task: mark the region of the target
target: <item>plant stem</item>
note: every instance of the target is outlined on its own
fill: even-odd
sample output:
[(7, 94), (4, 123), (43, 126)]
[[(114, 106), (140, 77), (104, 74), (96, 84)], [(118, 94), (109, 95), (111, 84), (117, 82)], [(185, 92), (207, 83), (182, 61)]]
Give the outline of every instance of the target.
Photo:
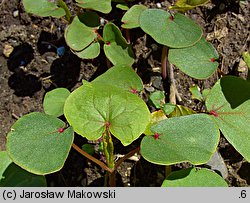
[(129, 29), (125, 29), (126, 41), (127, 39), (128, 44), (132, 43), (131, 42), (130, 36), (130, 32)]
[(134, 154), (139, 152), (140, 151), (140, 147), (137, 147), (137, 148), (131, 151), (123, 157), (117, 161), (115, 165), (115, 169), (117, 169), (123, 161), (134, 155)]
[(167, 166), (165, 166), (165, 178), (167, 178), (169, 176), (172, 171), (171, 165)]
[(104, 152), (106, 159), (107, 162), (107, 166), (111, 169), (115, 168), (114, 167), (114, 153), (113, 155), (114, 149), (111, 135), (108, 129), (108, 127), (103, 134), (102, 138), (103, 140)]
[(65, 13), (66, 13), (65, 17), (68, 22), (70, 23), (72, 15), (68, 7), (64, 1), (62, 0), (58, 0), (58, 6), (64, 9)]
[(110, 173), (111, 173), (115, 170), (108, 167), (108, 166), (99, 160), (92, 156), (86, 152), (84, 151), (79, 147), (75, 144), (73, 142), (72, 146), (74, 149), (87, 158), (97, 164), (105, 170), (109, 172)]
[(161, 65), (162, 71), (161, 69), (162, 75), (162, 77), (164, 81), (167, 77), (167, 58), (168, 48), (167, 46), (163, 46), (162, 51), (161, 61)]

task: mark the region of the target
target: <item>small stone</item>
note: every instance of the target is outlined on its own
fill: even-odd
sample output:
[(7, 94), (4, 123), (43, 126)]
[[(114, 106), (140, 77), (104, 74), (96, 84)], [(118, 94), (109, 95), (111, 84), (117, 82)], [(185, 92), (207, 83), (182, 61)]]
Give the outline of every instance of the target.
[(4, 44), (4, 48), (3, 53), (5, 57), (6, 55), (7, 59), (13, 51), (15, 49), (10, 45), (6, 44), (5, 46)]
[(13, 17), (18, 17), (19, 15), (19, 11), (17, 10), (16, 9), (13, 13)]
[(155, 88), (151, 86), (146, 86), (145, 84), (144, 88), (149, 92), (154, 92), (155, 90)]
[(243, 59), (240, 59), (239, 64), (237, 70), (239, 72), (243, 72), (241, 73), (247, 72), (248, 67), (247, 66), (247, 65)]
[(163, 7), (162, 6), (161, 3), (156, 3), (156, 7), (159, 8)]
[(105, 19), (104, 18), (100, 18), (100, 25), (104, 26), (105, 24)]

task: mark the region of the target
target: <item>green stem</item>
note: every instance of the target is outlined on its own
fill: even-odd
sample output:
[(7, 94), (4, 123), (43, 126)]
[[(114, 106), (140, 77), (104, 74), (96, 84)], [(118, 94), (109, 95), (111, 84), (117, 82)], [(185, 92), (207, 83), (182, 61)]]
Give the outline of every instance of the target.
[(170, 174), (172, 172), (172, 168), (170, 164), (169, 166), (165, 166), (165, 178), (167, 178)]
[(111, 169), (115, 168), (114, 167), (114, 148), (111, 135), (108, 129), (108, 127), (103, 134), (103, 135), (102, 139), (103, 137), (104, 150), (105, 158), (106, 156), (107, 166)]
[(66, 17), (65, 15), (66, 20), (70, 23), (71, 21), (72, 15), (68, 7), (64, 1), (62, 0), (58, 0), (57, 4), (58, 4), (59, 7), (63, 8), (66, 14)]
[(114, 146), (112, 140), (111, 134), (109, 130), (109, 127), (107, 126), (105, 131), (102, 136), (103, 142), (104, 152), (106, 159), (107, 165), (111, 170), (113, 172), (107, 172), (108, 174), (107, 173), (109, 184), (109, 186), (114, 187), (116, 186), (116, 180), (115, 175), (116, 173), (114, 169), (115, 166), (114, 161)]

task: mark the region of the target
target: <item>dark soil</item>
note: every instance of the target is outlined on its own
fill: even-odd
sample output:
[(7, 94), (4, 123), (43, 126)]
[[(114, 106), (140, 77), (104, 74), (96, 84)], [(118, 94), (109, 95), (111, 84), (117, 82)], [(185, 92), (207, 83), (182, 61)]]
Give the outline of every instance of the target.
[[(43, 111), (42, 104), (43, 98), (46, 92), (57, 87), (65, 87), (72, 91), (81, 84), (82, 79), (90, 81), (107, 70), (106, 60), (103, 54), (93, 60), (81, 60), (69, 51), (63, 39), (63, 32), (66, 25), (58, 19), (50, 18), (40, 18), (26, 14), (19, 0), (0, 0), (0, 124), (0, 151), (5, 149), (5, 138), (11, 127), (17, 118), (34, 111)], [(245, 78), (247, 74), (247, 68), (242, 63), (241, 52), (249, 50), (250, 34), (250, 2), (241, 3), (231, 0), (214, 0), (209, 5), (195, 9), (186, 13), (203, 28), (204, 35), (216, 48), (220, 56), (220, 64), (219, 68), (224, 74), (235, 75)], [(152, 88), (166, 91), (168, 98), (168, 91), (160, 73), (161, 59), (161, 46), (139, 29), (133, 29), (130, 34), (136, 58), (135, 68), (143, 80), (144, 84)], [(47, 176), (49, 186), (103, 186), (104, 171), (72, 149), (64, 167), (61, 171)], [(133, 160), (127, 160), (119, 167), (117, 175), (118, 186), (160, 186), (164, 179), (165, 167), (152, 164), (146, 161), (139, 155), (135, 155)], [(226, 165), (228, 173), (226, 180), (230, 186), (250, 186), (250, 164), (222, 137), (218, 148)], [(211, 88), (221, 75), (217, 72), (207, 79), (200, 81), (190, 78), (175, 68), (174, 73), (178, 91), (181, 99), (178, 103), (196, 110), (200, 109), (201, 104), (191, 98), (189, 87), (197, 83), (201, 89)], [(166, 9), (173, 1), (139, 0), (135, 3), (142, 3), (149, 7), (156, 7), (156, 3), (161, 3), (162, 8)], [(137, 141), (126, 148), (119, 147), (119, 141), (116, 147), (116, 156), (123, 155), (140, 145)], [(124, 13), (115, 11), (104, 18), (115, 19), (115, 23), (119, 26), (121, 17)], [(58, 57), (55, 47), (66, 46), (65, 55)], [(80, 145), (88, 142), (76, 134), (75, 142)], [(186, 163), (173, 166), (173, 171), (190, 165)], [(5, 52), (8, 46), (15, 48), (9, 56)], [(73, 2), (69, 0), (65, 2), (72, 8)], [(144, 98), (147, 102), (147, 93)], [(49, 46), (47, 42), (54, 46)]]

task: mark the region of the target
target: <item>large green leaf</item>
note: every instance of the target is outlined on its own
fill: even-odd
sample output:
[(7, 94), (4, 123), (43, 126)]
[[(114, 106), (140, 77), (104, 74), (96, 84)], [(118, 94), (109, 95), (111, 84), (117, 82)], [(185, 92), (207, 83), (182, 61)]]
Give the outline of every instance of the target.
[(46, 0), (23, 0), (23, 4), (26, 12), (34, 14), (39, 16), (44, 17), (50, 16), (59, 18), (65, 15), (65, 12), (63, 8), (59, 8), (56, 4), (50, 1)]
[(191, 46), (198, 42), (202, 35), (202, 31), (200, 27), (194, 23), (191, 19), (177, 12), (173, 17), (168, 12), (158, 9), (147, 9), (141, 13), (140, 18), (140, 26), (142, 30), (151, 36), (157, 42), (164, 45), (175, 48), (181, 48)]
[(128, 145), (140, 136), (144, 131), (150, 119), (150, 114), (145, 102), (136, 95), (115, 86), (99, 83), (92, 83), (84, 82), (82, 86), (75, 90), (71, 94), (67, 99), (65, 104), (64, 111), (65, 116), (68, 121), (73, 127), (75, 132), (90, 140), (96, 140), (101, 137), (105, 129), (107, 122), (109, 125), (109, 129), (112, 134), (121, 141), (124, 146)]
[(141, 12), (147, 9), (147, 7), (143, 5), (135, 5), (131, 7), (124, 15), (121, 20), (123, 23), (122, 27), (128, 29), (130, 29), (135, 28), (140, 26), (139, 21), (139, 19)]
[(217, 124), (225, 137), (246, 160), (250, 162), (250, 98), (250, 82), (237, 77), (231, 76), (225, 76), (218, 81), (211, 90), (207, 97), (206, 101), (206, 105), (208, 112), (210, 112), (212, 118)]
[(208, 169), (202, 169), (189, 168), (185, 169), (182, 169), (178, 171), (172, 172), (164, 181), (162, 185), (162, 187), (226, 187), (228, 186), (225, 180), (220, 176), (214, 172)]
[(111, 4), (111, 0), (76, 0), (78, 6), (82, 7), (82, 8), (95, 10), (103, 13), (109, 13), (112, 9)]
[(0, 187), (18, 187), (16, 186), (23, 187), (28, 187), (41, 186), (45, 187), (46, 185), (46, 180), (44, 176), (41, 176), (29, 173), (13, 163), (9, 156), (8, 157), (7, 151), (0, 151)]
[(22, 117), (15, 122), (7, 136), (7, 150), (10, 157), (14, 163), (28, 171), (35, 174), (42, 175), (52, 173), (61, 169), (62, 168), (67, 157), (73, 141), (73, 129), (70, 127), (63, 131), (65, 123), (53, 116), (48, 115), (41, 113), (35, 112), (26, 115)]
[(103, 38), (105, 43), (104, 46), (104, 50), (105, 54), (110, 61), (115, 65), (120, 64), (125, 64), (131, 66), (134, 62), (134, 56), (132, 50), (131, 45), (127, 43), (126, 39), (123, 37), (121, 32), (117, 26), (115, 24), (111, 23), (107, 23), (104, 28), (103, 33)]
[(218, 128), (210, 118), (205, 114), (195, 114), (186, 116), (175, 117), (164, 120), (151, 127), (151, 131), (156, 134), (153, 136), (145, 136), (141, 143), (141, 153), (144, 158), (149, 161), (153, 163), (165, 165), (170, 165), (187, 161), (195, 165), (200, 164), (206, 163), (212, 156), (215, 151), (219, 141), (219, 132)]
[(97, 36), (97, 35), (94, 30), (90, 27), (87, 26), (82, 22), (81, 21), (77, 15), (73, 20), (71, 24), (66, 28), (65, 33), (64, 32), (66, 42), (70, 48), (74, 50), (75, 51), (81, 51), (93, 42)]
[(126, 65), (116, 65), (109, 69), (103, 74), (94, 80), (92, 83), (101, 83), (104, 85), (106, 84), (116, 86), (124, 90), (129, 91), (133, 93), (139, 92), (143, 90), (143, 84), (141, 79), (135, 72), (132, 68)]
[(214, 60), (219, 58), (218, 54), (214, 48), (211, 43), (208, 42), (203, 38), (193, 46), (179, 49), (171, 49), (170, 48), (168, 58), (169, 56), (169, 61), (178, 67), (182, 71), (186, 74), (194, 78), (199, 79), (205, 79), (212, 75), (218, 66), (218, 62)]
[(37, 175), (30, 173), (27, 171), (21, 168), (15, 164), (13, 163), (11, 163), (6, 169), (4, 173), (3, 172), (4, 180), (3, 178), (0, 182), (0, 187), (45, 187), (47, 186), (45, 176), (41, 175)]
[(3, 177), (4, 178), (3, 174), (6, 169), (11, 163), (12, 161), (9, 157), (6, 151), (0, 151), (0, 181)]
[(53, 115), (57, 117), (63, 115), (63, 110), (64, 104), (66, 99), (70, 94), (69, 90), (65, 88), (57, 88), (53, 90), (46, 93), (44, 99), (43, 104), (44, 112), (49, 115)]

